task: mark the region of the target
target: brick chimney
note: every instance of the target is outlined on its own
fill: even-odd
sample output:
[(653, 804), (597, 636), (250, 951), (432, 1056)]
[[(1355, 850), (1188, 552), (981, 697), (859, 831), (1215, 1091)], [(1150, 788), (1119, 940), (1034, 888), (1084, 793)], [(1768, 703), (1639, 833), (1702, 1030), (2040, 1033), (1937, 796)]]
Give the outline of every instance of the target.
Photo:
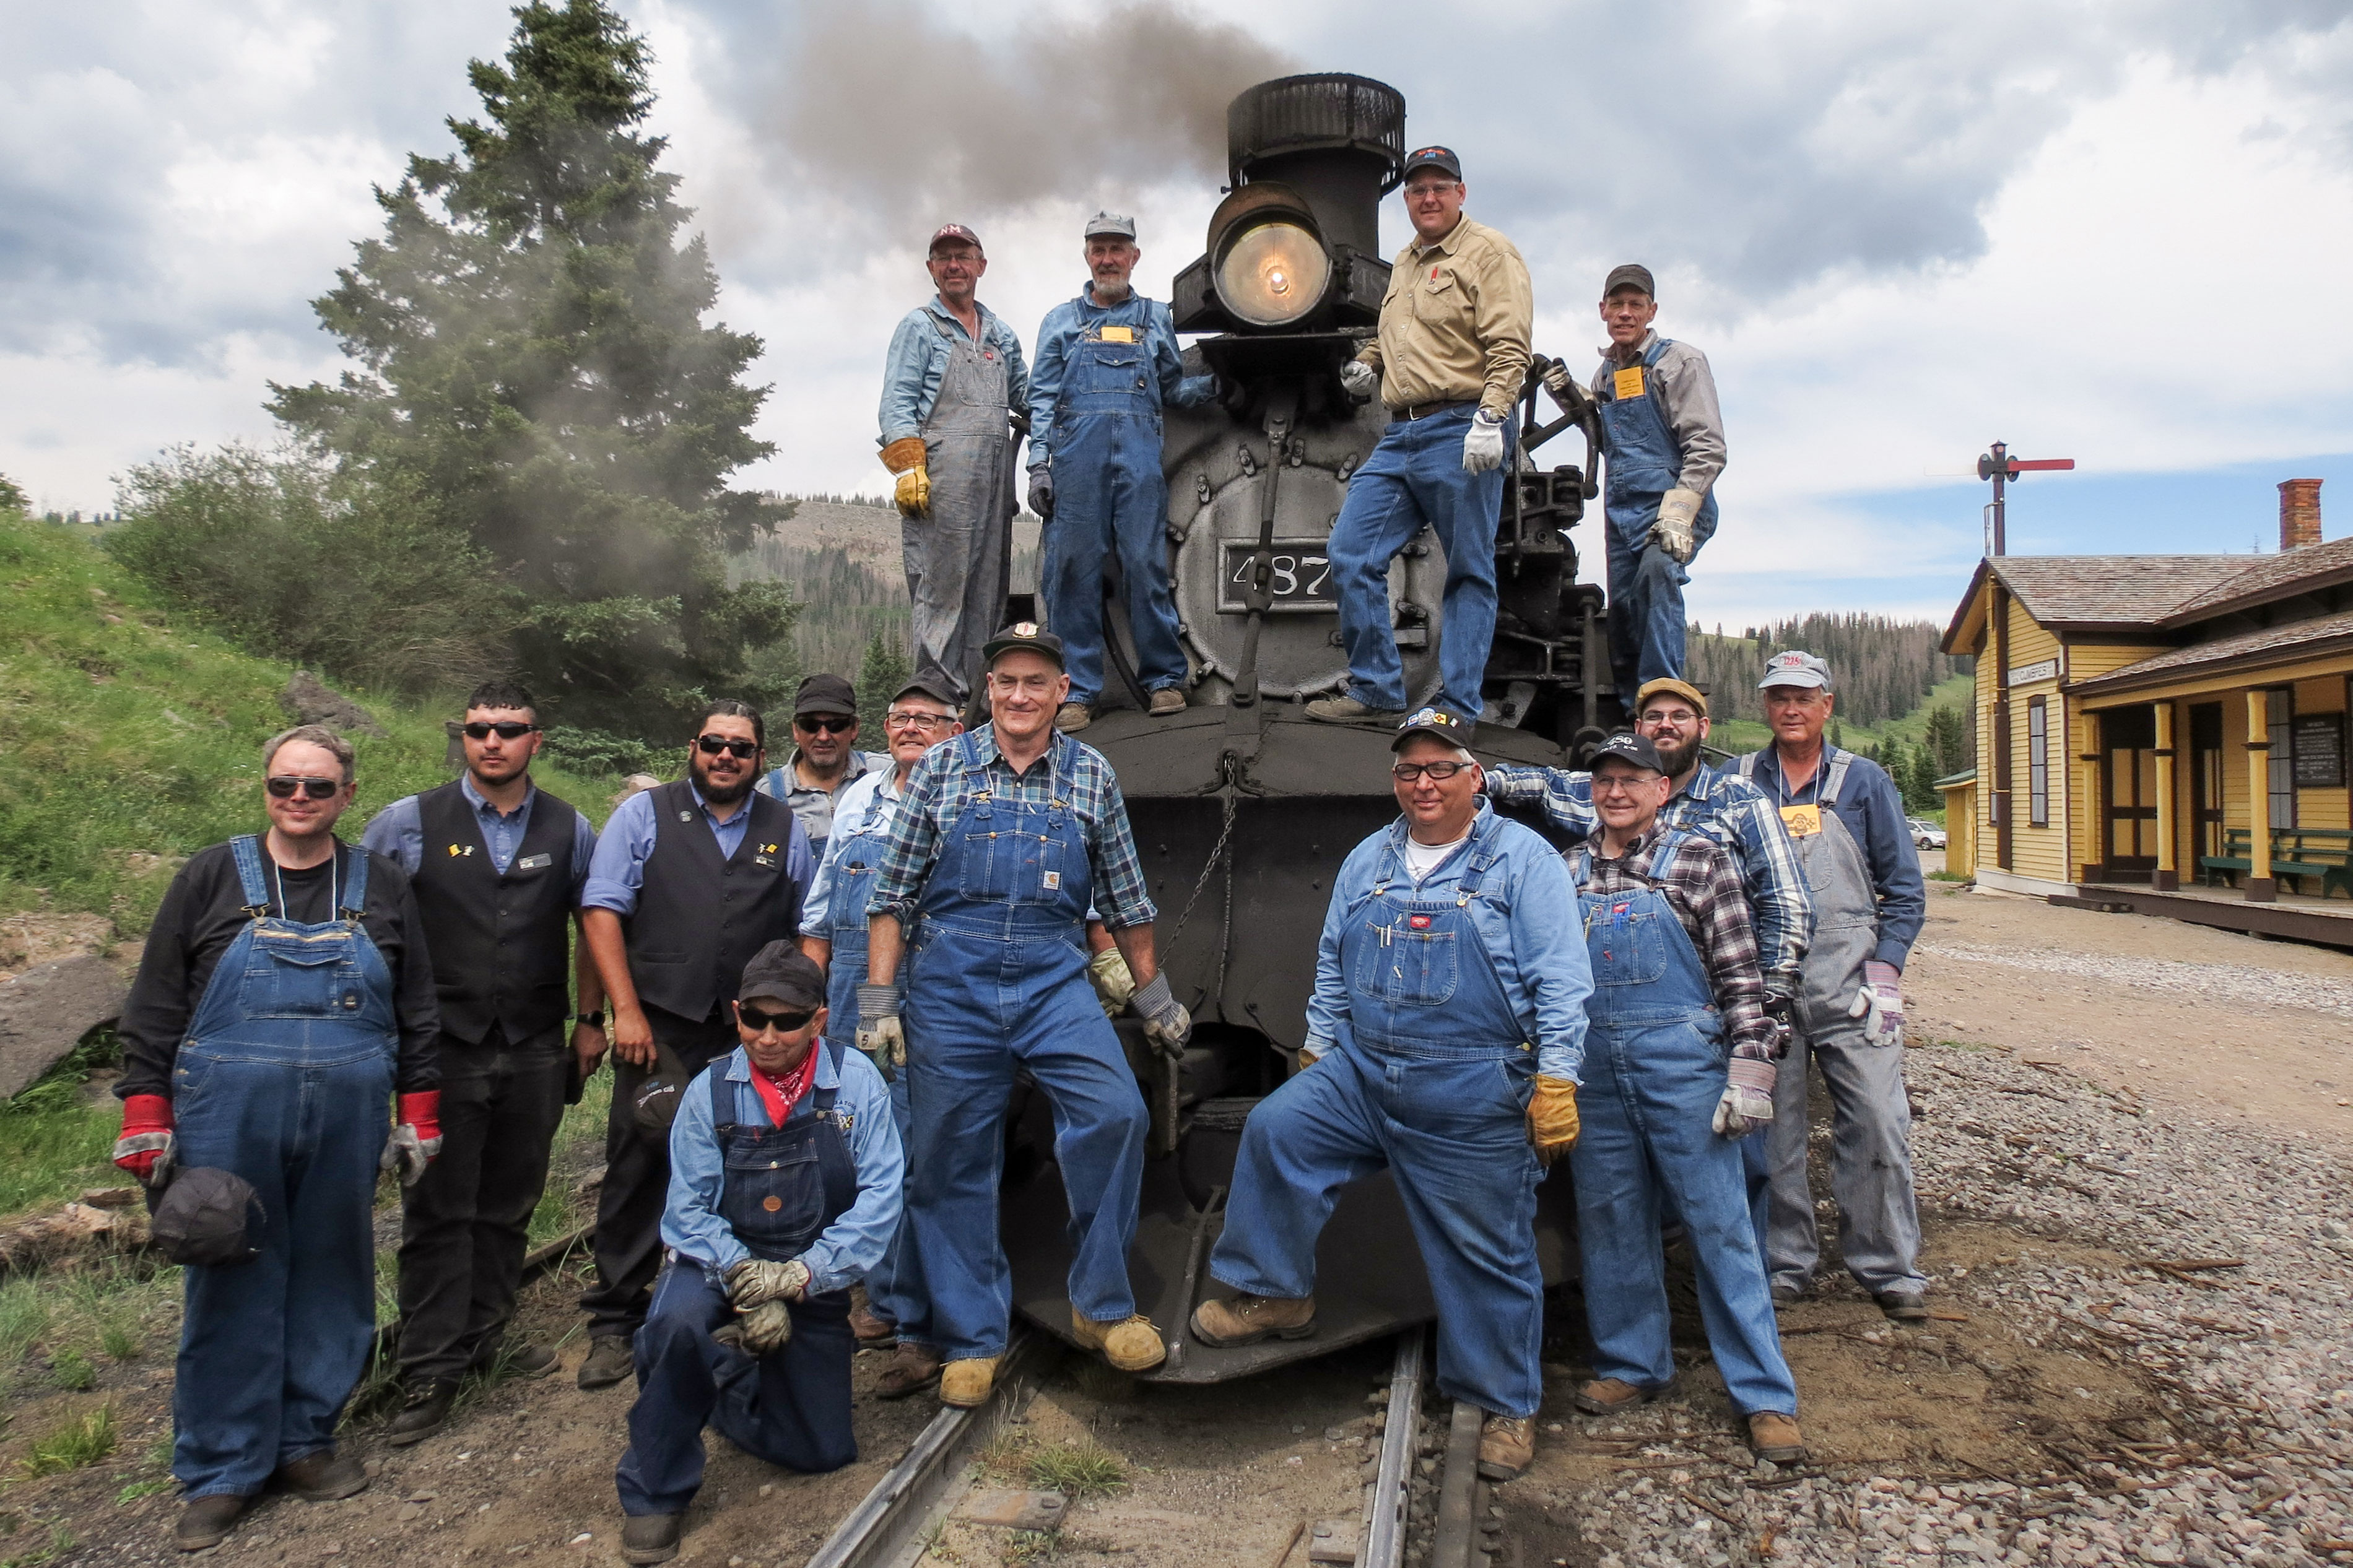
[(2323, 542), (2319, 498), (2322, 479), (2315, 478), (2287, 479), (2278, 484), (2280, 499), (2280, 551), (2284, 552)]

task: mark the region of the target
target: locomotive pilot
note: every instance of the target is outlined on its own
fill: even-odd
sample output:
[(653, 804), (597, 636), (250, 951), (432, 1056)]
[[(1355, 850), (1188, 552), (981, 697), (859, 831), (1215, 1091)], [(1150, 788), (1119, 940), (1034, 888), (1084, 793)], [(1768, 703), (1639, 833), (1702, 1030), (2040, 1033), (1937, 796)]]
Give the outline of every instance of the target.
[[(907, 1210), (923, 1289), (903, 1297), (900, 1343), (926, 1348), (944, 1363), (939, 1395), (949, 1405), (974, 1406), (987, 1399), (1008, 1331), (1012, 1285), (997, 1224), (1006, 1107), (1016, 1071), (1028, 1072), (1051, 1104), (1075, 1254), (1068, 1279), (1074, 1338), (1122, 1371), (1144, 1371), (1166, 1359), (1159, 1331), (1134, 1310), (1126, 1261), (1135, 1227), (1148, 1117), (1133, 1073), (1089, 979), (1085, 922), (1091, 903), (1099, 909), (1137, 984), (1129, 1005), (1157, 1050), (1181, 1053), (1191, 1022), (1155, 965), (1152, 905), (1117, 780), (1106, 760), (1053, 725), (1071, 689), (1059, 638), (1020, 622), (986, 644), (991, 721), (932, 749), (908, 777), (871, 897), (867, 982), (858, 988), (860, 1048), (906, 1071), (912, 1097)], [(920, 927), (910, 953), (904, 932)]]
[(1429, 706), (1406, 718), (1394, 742), (1393, 788), (1402, 816), (1354, 848), (1338, 874), (1322, 933), (1301, 1069), (1250, 1112), (1242, 1137), (1223, 1230), (1209, 1271), (1239, 1295), (1204, 1301), (1191, 1319), (1195, 1336), (1219, 1347), (1313, 1333), (1315, 1244), (1344, 1184), (1387, 1166), (1403, 1201), (1437, 1300), (1440, 1390), (1488, 1412), (1480, 1446), (1479, 1472), (1493, 1480), (1515, 1478), (1533, 1458), (1533, 1419), (1541, 1400), (1542, 1280), (1534, 1232), (1536, 1189), (1548, 1164), (1577, 1140), (1577, 1084), (1587, 1036), (1588, 957), (1564, 911), (1575, 906), (1561, 858), (1531, 829), (1499, 816), (1480, 795), (1481, 769), (1464, 746), (1471, 724), (1445, 710)]

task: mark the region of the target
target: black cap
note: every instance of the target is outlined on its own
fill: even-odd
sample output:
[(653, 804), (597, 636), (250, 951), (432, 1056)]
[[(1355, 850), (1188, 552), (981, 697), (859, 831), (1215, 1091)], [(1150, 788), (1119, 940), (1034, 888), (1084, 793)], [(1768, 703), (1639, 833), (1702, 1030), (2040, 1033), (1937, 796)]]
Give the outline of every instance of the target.
[(854, 717), (859, 710), (852, 683), (840, 676), (828, 673), (819, 673), (807, 676), (798, 686), (793, 714), (796, 718), (813, 713), (837, 713)]
[(1461, 179), (1461, 168), (1458, 155), (1450, 148), (1433, 145), (1414, 150), (1407, 156), (1400, 177), (1400, 184), (1423, 168), (1439, 168), (1457, 181)]
[(254, 1186), (234, 1173), (219, 1168), (195, 1167), (180, 1170), (171, 1180), (152, 1217), (151, 1233), (171, 1261), (177, 1264), (218, 1267), (249, 1263), (260, 1255), (257, 1238), (266, 1218)]
[(983, 646), (985, 664), (991, 668), (1004, 653), (1023, 649), (1032, 651), (1050, 659), (1058, 668), (1067, 668), (1061, 639), (1051, 632), (1044, 631), (1034, 622), (1024, 621), (1004, 627)]
[(1637, 288), (1646, 295), (1656, 299), (1656, 290), (1653, 278), (1650, 269), (1639, 264), (1628, 263), (1613, 268), (1607, 276), (1602, 298), (1606, 300), (1613, 293), (1623, 288)]
[(1605, 759), (1615, 758), (1628, 762), (1636, 767), (1662, 774), (1667, 771), (1652, 742), (1646, 738), (1628, 731), (1609, 735), (1593, 753), (1588, 768), (1596, 772)]
[(1407, 715), (1399, 726), (1392, 744), (1392, 752), (1399, 750), (1408, 739), (1417, 734), (1430, 735), (1451, 745), (1468, 750), (1476, 725), (1449, 710), (1434, 706), (1425, 706)]
[(826, 977), (824, 972), (789, 940), (777, 940), (764, 946), (745, 966), (737, 994), (739, 1001), (770, 1001), (794, 1010), (813, 1009), (826, 1003)]
[(918, 678), (912, 680), (892, 695), (890, 700), (894, 704), (910, 695), (922, 695), (940, 703), (954, 712), (959, 706), (953, 695), (942, 689), (944, 683), (933, 679)]

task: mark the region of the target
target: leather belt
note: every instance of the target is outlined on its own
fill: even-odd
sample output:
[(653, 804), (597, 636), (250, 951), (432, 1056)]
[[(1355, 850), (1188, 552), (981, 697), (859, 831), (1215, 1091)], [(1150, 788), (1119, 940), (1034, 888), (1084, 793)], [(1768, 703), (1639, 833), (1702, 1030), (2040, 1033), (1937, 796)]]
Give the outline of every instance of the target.
[(1416, 420), (1455, 410), (1477, 406), (1479, 399), (1472, 398), (1434, 402), (1389, 409), (1392, 419)]

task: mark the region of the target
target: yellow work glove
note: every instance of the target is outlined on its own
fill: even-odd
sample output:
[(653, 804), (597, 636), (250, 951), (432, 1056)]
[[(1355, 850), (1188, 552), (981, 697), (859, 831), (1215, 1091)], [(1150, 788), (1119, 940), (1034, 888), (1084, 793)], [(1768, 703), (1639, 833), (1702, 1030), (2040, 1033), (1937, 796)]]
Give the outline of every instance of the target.
[(1527, 1112), (1528, 1137), (1541, 1164), (1548, 1169), (1558, 1156), (1572, 1148), (1578, 1135), (1580, 1124), (1576, 1101), (1576, 1084), (1569, 1080), (1539, 1075)]
[(1116, 1018), (1126, 1010), (1136, 988), (1134, 979), (1124, 957), (1116, 947), (1109, 947), (1093, 954), (1088, 964), (1089, 979), (1107, 1016)]
[(926, 448), (922, 437), (909, 437), (888, 444), (880, 455), (886, 468), (897, 477), (893, 500), (901, 512), (911, 519), (927, 516), (931, 492), (926, 466)]

